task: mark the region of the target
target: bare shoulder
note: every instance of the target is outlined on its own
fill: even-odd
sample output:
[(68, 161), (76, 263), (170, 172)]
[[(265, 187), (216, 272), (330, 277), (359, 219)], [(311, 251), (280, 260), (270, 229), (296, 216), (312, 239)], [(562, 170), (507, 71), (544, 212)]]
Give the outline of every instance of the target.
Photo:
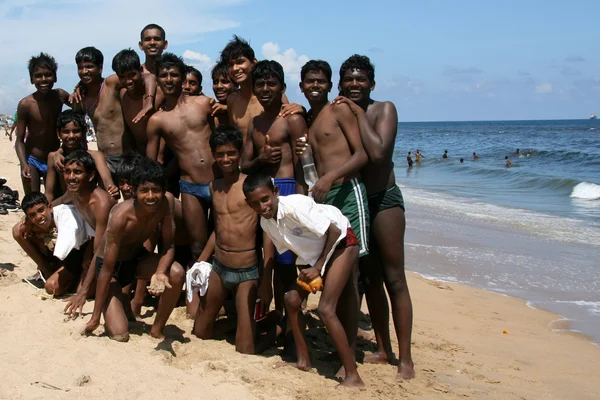
[(108, 209), (112, 208), (114, 204), (114, 200), (108, 192), (98, 187), (97, 186), (93, 192), (92, 191), (90, 206), (92, 204), (100, 209)]
[(108, 87), (121, 90), (120, 83), (120, 82), (117, 75), (113, 74), (104, 79), (106, 80), (104, 82), (105, 87)]
[(372, 116), (385, 118), (386, 117), (391, 117), (395, 116), (397, 119), (397, 112), (394, 103), (387, 101), (374, 101), (369, 106), (367, 110), (367, 114)]
[(20, 111), (27, 111), (30, 107), (35, 101), (33, 94), (30, 94), (21, 99), (18, 104), (17, 110)]

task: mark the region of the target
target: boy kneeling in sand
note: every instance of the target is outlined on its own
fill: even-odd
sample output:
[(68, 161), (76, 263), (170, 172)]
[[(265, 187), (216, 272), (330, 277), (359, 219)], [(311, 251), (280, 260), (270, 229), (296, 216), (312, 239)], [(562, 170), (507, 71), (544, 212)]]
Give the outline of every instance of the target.
[(53, 214), (53, 207), (42, 192), (31, 192), (22, 199), (22, 208), (25, 214), (25, 218), (13, 227), (13, 237), (21, 247), (37, 265), (39, 271), (47, 279), (44, 286), (47, 293), (58, 296), (73, 288), (81, 285), (81, 280), (88, 268), (93, 254), (92, 240), (88, 240), (77, 249), (73, 248), (63, 260), (55, 256), (55, 247), (57, 243), (58, 233), (56, 224)]
[[(180, 264), (174, 261), (173, 237), (174, 233), (173, 210), (165, 196), (166, 177), (163, 169), (157, 162), (143, 158), (134, 174), (131, 182), (135, 196), (113, 207), (108, 222), (106, 233), (95, 255), (95, 267), (97, 279), (96, 296), (92, 317), (85, 327), (85, 333), (92, 333), (100, 323), (100, 314), (104, 313), (106, 331), (112, 339), (125, 342), (129, 339), (127, 318), (124, 308), (122, 289), (136, 278), (152, 281), (148, 291), (153, 295), (160, 296), (157, 314), (149, 335), (162, 339), (164, 327), (179, 298), (185, 278), (185, 273)], [(160, 223), (163, 246), (161, 254), (150, 253), (144, 247), (144, 242), (153, 235)]]
[[(261, 227), (273, 242), (280, 253), (290, 250), (297, 255), (297, 265), (300, 269), (298, 281), (294, 287), (285, 294), (285, 306), (297, 349), (297, 362), (292, 365), (302, 370), (309, 370), (311, 365), (307, 347), (299, 320), (302, 302), (308, 295), (322, 289), (318, 310), (340, 356), (345, 371), (344, 386), (365, 386), (357, 371), (353, 354), (349, 344), (356, 336), (358, 325), (358, 298), (357, 283), (359, 250), (357, 237), (351, 229), (349, 221), (336, 207), (316, 203), (312, 198), (302, 195), (289, 195), (281, 198), (270, 176), (263, 174), (253, 174), (246, 178), (243, 187), (247, 202), (253, 210), (261, 216)], [(324, 287), (321, 275), (325, 280)]]

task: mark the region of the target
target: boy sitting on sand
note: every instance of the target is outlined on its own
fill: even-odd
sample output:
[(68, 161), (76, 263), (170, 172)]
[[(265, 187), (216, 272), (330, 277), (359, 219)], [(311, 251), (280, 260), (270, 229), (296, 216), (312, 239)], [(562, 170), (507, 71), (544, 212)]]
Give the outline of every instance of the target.
[[(309, 293), (323, 290), (318, 306), (319, 314), (332, 338), (345, 370), (343, 386), (365, 386), (356, 369), (353, 353), (349, 344), (356, 336), (358, 325), (358, 311), (356, 306), (358, 302), (357, 279), (358, 273), (359, 241), (351, 229), (348, 219), (334, 206), (317, 204), (311, 197), (300, 195), (292, 195), (281, 197), (270, 176), (263, 174), (257, 174), (246, 177), (243, 188), (247, 203), (262, 217), (260, 221), (263, 230), (273, 242), (279, 252), (290, 250), (298, 256), (297, 265), (300, 269), (298, 281), (294, 287), (285, 294), (285, 306), (297, 348), (297, 362), (292, 365), (301, 370), (309, 370), (311, 365), (307, 347), (299, 319), (302, 303)], [(322, 277), (326, 279), (324, 287)]]
[[(258, 217), (245, 201), (242, 186), (245, 176), (239, 171), (239, 163), (243, 142), (242, 135), (238, 129), (227, 125), (221, 125), (214, 130), (209, 142), (216, 163), (223, 174), (223, 178), (214, 180), (209, 186), (215, 214), (215, 230), (197, 261), (208, 261), (214, 251), (213, 265), (206, 294), (201, 298), (196, 317), (193, 332), (198, 338), (207, 339), (213, 338), (215, 321), (228, 293), (234, 291), (237, 314), (236, 351), (247, 354), (255, 354), (254, 336), (255, 330), (254, 312), (260, 269), (264, 270), (263, 276), (270, 277), (272, 273), (273, 255), (273, 246), (265, 243), (264, 260), (261, 264), (256, 248), (256, 242), (258, 230)], [(272, 291), (263, 298), (267, 308), (272, 298)], [(271, 288), (271, 279), (267, 280), (265, 287)]]
[[(63, 156), (66, 156), (76, 150), (82, 150), (88, 127), (83, 114), (72, 110), (65, 110), (59, 114), (56, 123), (57, 134), (62, 144), (58, 150), (49, 154), (47, 159), (48, 163), (48, 170), (46, 178), (45, 190), (45, 194), (49, 201), (61, 196), (67, 191), (66, 183), (62, 174), (54, 165), (54, 160), (57, 153)], [(94, 160), (98, 174), (103, 185), (112, 197), (118, 200), (119, 196), (118, 189), (114, 184), (103, 153), (91, 150), (87, 150)]]
[[(173, 211), (165, 196), (166, 178), (163, 168), (157, 162), (144, 158), (140, 163), (132, 179), (132, 184), (135, 197), (113, 207), (108, 223), (107, 234), (103, 239), (95, 256), (95, 270), (97, 278), (96, 297), (92, 317), (85, 327), (85, 333), (92, 333), (100, 323), (100, 315), (104, 314), (106, 331), (112, 339), (119, 341), (129, 341), (127, 316), (121, 290), (136, 278), (152, 281), (148, 292), (160, 297), (157, 314), (149, 335), (162, 339), (164, 327), (179, 298), (185, 278), (185, 273), (180, 264), (174, 261), (173, 236), (174, 232)], [(144, 244), (154, 233), (160, 224), (163, 247), (161, 254), (150, 253), (144, 248)]]
[(53, 215), (53, 207), (41, 192), (31, 192), (22, 199), (22, 208), (25, 214), (25, 218), (13, 227), (13, 238), (36, 264), (42, 275), (47, 278), (44, 286), (47, 293), (59, 296), (72, 288), (74, 283), (80, 284), (80, 279), (88, 268), (93, 252), (89, 240), (78, 248), (80, 249), (72, 249), (64, 260), (54, 256), (54, 252), (58, 235), (57, 227)]

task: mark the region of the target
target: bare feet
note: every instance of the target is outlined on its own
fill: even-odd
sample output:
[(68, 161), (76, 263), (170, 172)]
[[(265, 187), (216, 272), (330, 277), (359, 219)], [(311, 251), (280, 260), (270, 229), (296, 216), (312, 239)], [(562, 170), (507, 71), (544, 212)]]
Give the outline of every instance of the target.
[(376, 353), (366, 354), (364, 357), (363, 362), (365, 363), (376, 364), (391, 364), (395, 361), (395, 356), (392, 352), (390, 356), (389, 356), (384, 353), (386, 352), (374, 352)]
[(375, 339), (375, 334), (372, 332), (368, 332), (360, 328), (358, 328), (357, 334), (357, 338), (363, 340), (370, 341), (374, 341)]
[(142, 302), (138, 303), (134, 298), (130, 303), (131, 311), (135, 321), (141, 321)]
[(164, 339), (165, 337), (161, 331), (157, 330), (156, 331), (154, 327), (150, 330), (150, 336), (151, 336), (156, 339)]
[(337, 373), (336, 372), (335, 378), (343, 381), (345, 379), (346, 375), (345, 369), (344, 366), (341, 366)]
[(366, 386), (365, 384), (357, 373), (355, 373), (355, 374), (347, 376), (342, 383), (339, 384), (338, 387), (348, 387), (363, 388)]
[(302, 371), (308, 371), (311, 369), (311, 365), (309, 361), (304, 360), (300, 360), (296, 362), (287, 362), (283, 361), (277, 362), (274, 366), (274, 368), (289, 367), (293, 367), (298, 369)]
[(398, 365), (397, 376), (396, 375), (397, 380), (409, 380), (415, 377), (414, 367), (414, 363), (412, 361), (408, 362), (402, 362)]

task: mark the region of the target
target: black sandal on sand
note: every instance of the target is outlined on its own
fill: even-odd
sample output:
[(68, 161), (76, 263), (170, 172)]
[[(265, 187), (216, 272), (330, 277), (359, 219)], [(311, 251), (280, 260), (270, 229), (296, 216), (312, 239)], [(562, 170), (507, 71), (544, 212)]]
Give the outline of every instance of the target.
[(0, 208), (0, 215), (7, 215), (8, 213), (7, 209), (3, 208)]

